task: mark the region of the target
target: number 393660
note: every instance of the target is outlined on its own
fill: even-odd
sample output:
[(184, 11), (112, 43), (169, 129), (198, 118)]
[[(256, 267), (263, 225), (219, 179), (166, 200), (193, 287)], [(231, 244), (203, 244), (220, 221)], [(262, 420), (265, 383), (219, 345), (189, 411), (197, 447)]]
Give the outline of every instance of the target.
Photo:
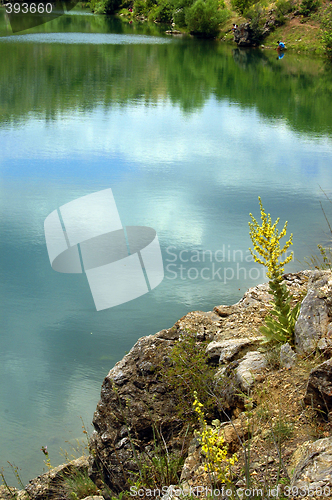
[(6, 9), (7, 14), (36, 14), (34, 13), (42, 14), (46, 13), (48, 14), (52, 13), (53, 5), (52, 3), (29, 3), (31, 4), (25, 3), (17, 3), (19, 2), (13, 3), (8, 2), (4, 4)]

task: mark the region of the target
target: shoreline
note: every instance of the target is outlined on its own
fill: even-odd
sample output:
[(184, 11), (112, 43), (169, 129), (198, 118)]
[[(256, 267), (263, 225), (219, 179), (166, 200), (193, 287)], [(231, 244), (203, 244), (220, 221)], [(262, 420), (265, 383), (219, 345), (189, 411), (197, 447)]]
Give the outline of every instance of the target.
[[(126, 429), (129, 425), (133, 433), (139, 432), (141, 442), (147, 444), (152, 437), (144, 437), (153, 422), (160, 421), (170, 454), (180, 436), (185, 423), (179, 420), (173, 400), (173, 389), (163, 389), (164, 382), (159, 376), (159, 368), (175, 346), (191, 332), (195, 332), (196, 343), (207, 352), (210, 367), (218, 372), (219, 357), (223, 353), (227, 377), (238, 377), (239, 388), (247, 394), (239, 398), (236, 391), (228, 395), (227, 412), (233, 419), (229, 424), (226, 418), (223, 428), (230, 451), (238, 449), (237, 436), (232, 430), (234, 426), (239, 434), (242, 425), (238, 419), (246, 417), (246, 401), (249, 397), (249, 392), (256, 401), (257, 412), (261, 412), (260, 404), (266, 405), (265, 398), (260, 402), (265, 387), (270, 387), (268, 394), (273, 392), (273, 383), (277, 381), (276, 388), (280, 387), (284, 398), (295, 397), (286, 385), (292, 380), (301, 385), (301, 394), (306, 385), (302, 383), (322, 359), (309, 359), (299, 356), (295, 362), (294, 353), (284, 359), (285, 365), (275, 366), (276, 360), (262, 363), (263, 358), (257, 349), (262, 338), (257, 332), (271, 306), (268, 282), (247, 290), (238, 302), (229, 306), (221, 305), (208, 312), (194, 311), (188, 313), (177, 321), (173, 327), (139, 339), (132, 348), (110, 371), (104, 380), (101, 391), (101, 399), (98, 404), (93, 419), (95, 430), (90, 439), (90, 454), (51, 469), (46, 473), (30, 480), (24, 490), (12, 490), (18, 500), (38, 500), (63, 498), (57, 495), (66, 480), (84, 474), (94, 481), (95, 495), (103, 494), (100, 500), (116, 496), (123, 490), (122, 481), (126, 481), (123, 471), (128, 470), (126, 463), (131, 453), (131, 439)], [(284, 281), (297, 302), (303, 299), (299, 320), (305, 332), (310, 319), (304, 314), (313, 304), (317, 307), (328, 307), (329, 293), (332, 288), (332, 276), (330, 271), (301, 271), (284, 275)], [(203, 457), (197, 454), (197, 444), (193, 448), (191, 437), (193, 431), (191, 427), (184, 449), (186, 457), (182, 469), (181, 479), (174, 488), (188, 489), (198, 487), (200, 483), (208, 486), (208, 477), (197, 473), (197, 464), (193, 469), (193, 462), (202, 463)], [(300, 424), (296, 439), (287, 440), (283, 448), (284, 459), (293, 459), (293, 455), (306, 439), (305, 429)], [(119, 468), (113, 464), (115, 476), (107, 480), (107, 488), (100, 478), (101, 469), (95, 462), (101, 459), (102, 469), (106, 463), (114, 464), (114, 458), (125, 465)], [(298, 340), (295, 349), (298, 353), (309, 351), (307, 332), (301, 341), (301, 333), (298, 328)], [(127, 414), (128, 422), (122, 425), (124, 407), (119, 403), (122, 399), (130, 401)], [(240, 372), (239, 367), (248, 359), (257, 364), (251, 365), (250, 371)], [(323, 320), (322, 309), (319, 320), (323, 329), (330, 331), (330, 319)], [(294, 407), (294, 412), (288, 417), (298, 422), (297, 407), (293, 401), (286, 408)], [(278, 460), (270, 450), (270, 468), (277, 467)], [(321, 349), (330, 351), (332, 344), (325, 336)], [(323, 430), (326, 436), (332, 435), (331, 424), (327, 423)], [(0, 487), (0, 500), (9, 500), (5, 495), (4, 487)], [(168, 436), (168, 426), (176, 434)], [(265, 433), (268, 442), (269, 431), (267, 426)], [(293, 432), (293, 423), (286, 432)], [(262, 430), (257, 428), (257, 437)], [(239, 465), (234, 468), (240, 473)], [(143, 405), (150, 409), (147, 413)]]

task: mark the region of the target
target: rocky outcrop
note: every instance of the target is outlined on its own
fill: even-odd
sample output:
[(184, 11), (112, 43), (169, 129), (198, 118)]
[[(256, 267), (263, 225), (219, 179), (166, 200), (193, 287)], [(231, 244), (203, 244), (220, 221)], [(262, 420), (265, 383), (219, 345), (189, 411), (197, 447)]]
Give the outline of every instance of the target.
[(234, 38), (235, 44), (236, 42), (239, 47), (249, 47), (257, 45), (257, 44), (254, 40), (253, 31), (251, 28), (250, 22), (246, 22), (248, 23), (241, 24), (234, 32)]
[(252, 348), (260, 343), (262, 339), (261, 335), (258, 337), (254, 337), (251, 339), (244, 338), (234, 339), (229, 339), (222, 342), (218, 341), (214, 341), (210, 342), (206, 349), (206, 353), (209, 360), (213, 362), (221, 364), (226, 363), (232, 361), (241, 354), (243, 355), (243, 351)]
[(79, 458), (54, 468), (50, 469), (50, 471), (30, 481), (25, 489), (31, 499), (35, 500), (56, 499), (60, 498), (61, 485), (65, 479), (78, 473), (85, 473), (87, 477), (89, 459), (86, 455)]
[(266, 368), (267, 364), (266, 357), (263, 353), (256, 351), (247, 353), (241, 361), (238, 366), (235, 370), (235, 377), (238, 384), (243, 391), (248, 391), (255, 382), (255, 375), (261, 373)]
[[(206, 351), (212, 363), (221, 363), (225, 370), (221, 375), (225, 392), (225, 399), (222, 403), (230, 415), (238, 407), (239, 389), (246, 391), (252, 386), (259, 372), (265, 371), (266, 363), (264, 355), (256, 350), (261, 337), (258, 330), (271, 306), (268, 284), (263, 284), (248, 290), (240, 301), (232, 306), (220, 306), (209, 312), (196, 311), (188, 314), (182, 318), (171, 328), (140, 339), (126, 356), (109, 372), (102, 385), (101, 396), (93, 419), (94, 431), (90, 444), (94, 456), (90, 465), (90, 476), (98, 483), (98, 473), (102, 471), (108, 485), (114, 493), (121, 491), (125, 488), (128, 478), (134, 478), (137, 471), (137, 455), (149, 452), (154, 433), (154, 428), (158, 428), (166, 441), (169, 453), (179, 445), (180, 437), (186, 423), (177, 415), (175, 398), (171, 388), (166, 386), (160, 375), (160, 367), (166, 367), (170, 365), (169, 353), (173, 346), (189, 332), (193, 332), (198, 342), (209, 341)], [(306, 272), (293, 275), (285, 275), (286, 283), (293, 294), (300, 295), (306, 286), (307, 278)]]
[(332, 410), (332, 359), (329, 359), (313, 369), (310, 373), (305, 395), (304, 402), (321, 412), (328, 413)]
[(332, 490), (332, 437), (320, 439), (312, 443), (305, 443), (296, 453), (295, 460), (293, 459), (295, 467), (290, 486), (292, 488), (298, 488), (299, 494), (300, 495), (309, 497), (316, 494), (318, 496), (331, 498)]
[[(234, 32), (234, 42), (240, 47), (254, 47), (259, 45), (262, 40), (275, 30), (275, 28), (284, 23), (279, 18), (275, 9), (271, 9), (265, 14), (258, 14), (258, 17), (255, 22), (249, 21), (240, 25)], [(291, 19), (300, 14), (299, 10), (294, 12), (283, 15), (284, 19)]]
[[(284, 282), (296, 301), (305, 296), (296, 328), (295, 351), (287, 343), (274, 353), (278, 358), (277, 369), (260, 349), (261, 336), (258, 330), (272, 306), (268, 283), (249, 289), (238, 303), (231, 306), (216, 306), (212, 312), (194, 311), (181, 318), (173, 327), (139, 339), (127, 355), (113, 367), (103, 382), (100, 399), (93, 420), (94, 430), (90, 441), (89, 474), (99, 489), (103, 491), (103, 480), (111, 490), (109, 495), (116, 495), (128, 487), (128, 479), (136, 481), (139, 464), (154, 453), (154, 436), (158, 431), (169, 454), (179, 451), (187, 456), (182, 471), (180, 483), (170, 488), (165, 498), (174, 498), (174, 489), (211, 483), (204, 466), (206, 458), (192, 430), (188, 431), (188, 422), (178, 412), (175, 390), (162, 376), (172, 365), (170, 351), (188, 336), (193, 336), (197, 345), (202, 345), (202, 352), (206, 352), (208, 363), (206, 367), (214, 372), (213, 389), (220, 388), (218, 404), (220, 408), (221, 431), (230, 454), (247, 448), (247, 438), (251, 439), (251, 447), (257, 442), (258, 458), (250, 466), (253, 477), (262, 469), (273, 470), (273, 465), (280, 467), (279, 450), (273, 458), (271, 449), (264, 459), (260, 460), (262, 440), (277, 436), (278, 431), (287, 433), (293, 425), (280, 426), (280, 414), (266, 407), (269, 393), (274, 388), (282, 387), (296, 395), (301, 388), (301, 416), (296, 418), (299, 422), (307, 418), (302, 415), (304, 390), (303, 378), (292, 386), (292, 373), (302, 374), (297, 362), (315, 348), (324, 354), (330, 354), (332, 278), (330, 272), (304, 272), (284, 275)], [(332, 462), (332, 437), (305, 444), (293, 457), (292, 485), (330, 485), (330, 471), (328, 464)], [(332, 363), (330, 358), (310, 372), (304, 400), (307, 405), (328, 413), (332, 406)], [(80, 470), (87, 471), (88, 463), (85, 458), (56, 468), (29, 482), (26, 490), (32, 500), (55, 499), (64, 477)], [(251, 425), (249, 433), (248, 410), (252, 416), (257, 403), (250, 398), (258, 383), (263, 400), (258, 419), (266, 424), (263, 431), (258, 424), (255, 436)], [(236, 472), (237, 486), (246, 485), (241, 463)], [(0, 487), (0, 499), (7, 498)], [(99, 500), (103, 497), (90, 497), (85, 500)], [(286, 415), (288, 411), (287, 404), (281, 411)], [(209, 414), (210, 421), (216, 416)], [(288, 383), (283, 382), (289, 376)], [(263, 387), (267, 378), (267, 387)]]
[(17, 488), (13, 487), (8, 487), (8, 489), (5, 485), (1, 485), (0, 488), (0, 500), (12, 500), (13, 498), (16, 500), (30, 500), (28, 495), (26, 491), (22, 490), (18, 490)]
[(318, 348), (324, 348), (332, 345), (332, 332), (328, 328), (331, 319), (329, 314), (331, 310), (332, 294), (332, 278), (330, 272), (318, 271), (314, 271), (310, 277), (308, 285), (308, 292), (302, 303), (299, 316), (295, 326), (295, 345), (296, 351), (300, 354), (308, 354), (314, 351)]
[[(98, 482), (98, 476), (101, 469), (107, 483), (114, 493), (120, 492), (128, 485), (127, 481), (137, 470), (136, 454), (147, 452), (153, 438), (154, 427), (158, 429), (169, 445), (170, 451), (176, 444), (176, 440), (183, 427), (184, 423), (177, 416), (172, 394), (159, 379), (158, 368), (170, 362), (168, 356), (169, 351), (181, 334), (181, 327), (177, 325), (169, 330), (164, 330), (156, 334), (140, 339), (131, 350), (109, 373), (102, 384), (101, 399), (94, 414), (93, 423), (95, 430), (91, 438), (90, 446), (96, 459), (91, 462), (90, 476)], [(202, 315), (202, 325), (207, 319)]]
[(288, 342), (280, 347), (280, 365), (282, 368), (291, 369), (294, 365), (296, 361), (296, 354), (292, 349)]

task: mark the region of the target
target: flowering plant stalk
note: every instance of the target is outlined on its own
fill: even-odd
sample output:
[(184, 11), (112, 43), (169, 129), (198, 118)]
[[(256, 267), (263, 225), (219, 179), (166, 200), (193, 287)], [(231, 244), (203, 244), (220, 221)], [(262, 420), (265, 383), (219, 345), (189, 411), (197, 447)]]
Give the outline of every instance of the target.
[(264, 343), (294, 343), (294, 331), (295, 325), (299, 312), (300, 302), (292, 309), (291, 302), (292, 297), (284, 283), (282, 283), (284, 270), (284, 266), (293, 259), (293, 251), (286, 257), (286, 253), (292, 243), (292, 233), (284, 245), (280, 247), (280, 240), (286, 236), (287, 224), (287, 220), (280, 234), (277, 226), (279, 222), (279, 218), (272, 224), (270, 214), (265, 213), (260, 196), (259, 201), (261, 216), (261, 226), (251, 213), (249, 214), (252, 220), (249, 224), (250, 232), (249, 230), (250, 237), (253, 243), (253, 249), (249, 249), (255, 261), (263, 265), (267, 268), (267, 275), (269, 279), (270, 292), (273, 296), (273, 310), (265, 317), (265, 325), (259, 329), (265, 337)]
[(228, 446), (225, 443), (224, 438), (221, 432), (220, 421), (216, 420), (212, 421), (212, 426), (208, 426), (204, 416), (203, 405), (197, 398), (197, 393), (195, 390), (194, 395), (195, 399), (193, 405), (194, 410), (198, 418), (201, 428), (202, 429), (195, 434), (201, 444), (202, 450), (206, 460), (204, 467), (205, 471), (212, 475), (217, 480), (222, 483), (230, 484), (231, 476), (231, 467), (238, 460), (235, 454), (231, 457), (227, 457)]

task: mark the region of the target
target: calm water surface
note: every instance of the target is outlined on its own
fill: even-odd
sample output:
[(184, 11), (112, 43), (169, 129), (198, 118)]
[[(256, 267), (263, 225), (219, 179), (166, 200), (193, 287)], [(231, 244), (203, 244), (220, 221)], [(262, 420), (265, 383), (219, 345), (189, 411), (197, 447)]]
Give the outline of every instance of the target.
[[(265, 280), (261, 268), (247, 259), (249, 211), (258, 216), (258, 195), (274, 219), (289, 220), (289, 230), (294, 233), (294, 256), (300, 260), (313, 251), (318, 242), (326, 243), (328, 237), (320, 203), (331, 213), (320, 187), (332, 197), (332, 69), (322, 61), (287, 53), (280, 62), (274, 52), (242, 51), (212, 42), (168, 38), (156, 27), (123, 24), (88, 14), (71, 14), (24, 34), (8, 36), (4, 13), (0, 11), (0, 120), (0, 259), (1, 286), (0, 377), (0, 464), (7, 472), (7, 460), (19, 466), (24, 481), (42, 472), (44, 466), (41, 446), (48, 446), (52, 465), (62, 462), (60, 447), (70, 453), (76, 439), (82, 439), (81, 416), (88, 426), (97, 403), (103, 377), (139, 337), (169, 326), (192, 309), (211, 310), (215, 305), (236, 303), (247, 288)], [(107, 188), (112, 188), (123, 225), (151, 226), (157, 231), (163, 254), (165, 278), (157, 288), (138, 299), (97, 313), (85, 275), (54, 273), (48, 259), (43, 230), (44, 218), (58, 207), (77, 198)], [(303, 266), (295, 261), (287, 266), (290, 272)]]

